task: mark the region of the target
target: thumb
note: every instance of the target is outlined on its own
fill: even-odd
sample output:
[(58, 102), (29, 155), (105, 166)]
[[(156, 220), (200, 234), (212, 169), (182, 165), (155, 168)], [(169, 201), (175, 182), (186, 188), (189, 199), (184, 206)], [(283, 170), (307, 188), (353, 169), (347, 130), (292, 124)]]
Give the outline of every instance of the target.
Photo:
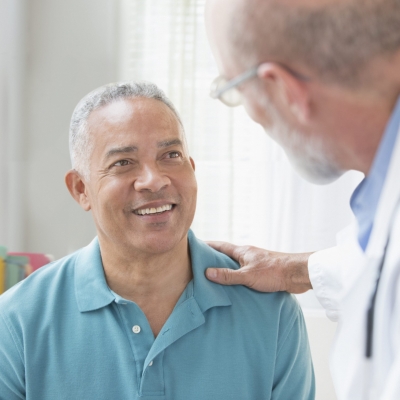
[(224, 285), (236, 285), (240, 284), (244, 285), (245, 283), (244, 275), (242, 274), (240, 270), (234, 270), (226, 268), (208, 268), (206, 271), (206, 277), (213, 282), (218, 283)]

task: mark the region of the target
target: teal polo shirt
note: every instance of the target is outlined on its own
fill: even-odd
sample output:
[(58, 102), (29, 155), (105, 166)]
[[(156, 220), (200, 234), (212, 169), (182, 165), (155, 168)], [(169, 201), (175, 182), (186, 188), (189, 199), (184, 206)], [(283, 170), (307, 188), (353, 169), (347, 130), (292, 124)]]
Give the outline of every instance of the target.
[(145, 315), (136, 304), (115, 294), (108, 288), (103, 270), (98, 240), (94, 239), (90, 245), (71, 255), (40, 269), (22, 282), (0, 296), (0, 400), (125, 400), (132, 399), (155, 400), (247, 400), (270, 399), (293, 400), (314, 399), (315, 394), (313, 369), (304, 321), (300, 308), (294, 297), (287, 293), (259, 293), (242, 286), (223, 287), (208, 281), (204, 276), (207, 266), (239, 268), (234, 261), (198, 240), (191, 231), (188, 236), (192, 263), (193, 277), (158, 336), (154, 337)]

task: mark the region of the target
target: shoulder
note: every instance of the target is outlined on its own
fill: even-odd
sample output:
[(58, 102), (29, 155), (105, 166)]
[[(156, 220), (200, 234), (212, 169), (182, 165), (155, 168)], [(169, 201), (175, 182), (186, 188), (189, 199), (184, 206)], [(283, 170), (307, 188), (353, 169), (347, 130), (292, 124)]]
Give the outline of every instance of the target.
[[(297, 319), (302, 317), (301, 309), (295, 296), (285, 292), (264, 293), (256, 291), (243, 285), (235, 285), (231, 286), (222, 286), (223, 290), (226, 292), (232, 303), (234, 310), (241, 314), (245, 314), (255, 320), (272, 322), (276, 320), (276, 327), (282, 332), (292, 327)], [(207, 267), (239, 269), (239, 264), (228, 256), (213, 249), (203, 242), (197, 240), (197, 248), (200, 252)], [(213, 285), (217, 285), (216, 284), (209, 282)]]
[(290, 330), (297, 320), (302, 317), (302, 312), (299, 304), (295, 296), (286, 292), (279, 292), (267, 293), (259, 292), (245, 286), (239, 285), (229, 286), (224, 287), (227, 293), (230, 298), (235, 309), (239, 308), (242, 312), (247, 314), (254, 320), (261, 322), (264, 321), (269, 324), (274, 323), (278, 334), (281, 335), (285, 330)]

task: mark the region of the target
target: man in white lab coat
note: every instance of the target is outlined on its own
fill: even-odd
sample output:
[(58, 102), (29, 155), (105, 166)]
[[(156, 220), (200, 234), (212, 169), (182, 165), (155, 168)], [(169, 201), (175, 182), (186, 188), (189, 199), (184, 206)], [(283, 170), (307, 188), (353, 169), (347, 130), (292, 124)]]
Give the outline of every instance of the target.
[(227, 243), (213, 243), (214, 247), (238, 260), (243, 268), (237, 271), (208, 269), (208, 279), (224, 284), (244, 284), (260, 291), (286, 291), (300, 293), (312, 288), (331, 319), (339, 319), (340, 323), (331, 358), (331, 369), (339, 400), (400, 400), (400, 80), (400, 0), (207, 0), (206, 23), (211, 45), (221, 74), (213, 83), (212, 96), (231, 106), (243, 104), (250, 116), (264, 127), (269, 135), (282, 146), (296, 170), (307, 179), (316, 183), (329, 183), (346, 171), (353, 169), (363, 172), (366, 177), (352, 195), (351, 204), (357, 223), (338, 235), (338, 247), (309, 254), (283, 254), (247, 246), (238, 247)]

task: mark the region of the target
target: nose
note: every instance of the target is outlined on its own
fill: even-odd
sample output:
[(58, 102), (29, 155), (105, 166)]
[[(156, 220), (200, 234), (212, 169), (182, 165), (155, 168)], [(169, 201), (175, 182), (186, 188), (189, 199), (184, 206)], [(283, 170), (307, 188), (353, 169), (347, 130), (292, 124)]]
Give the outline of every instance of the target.
[(171, 183), (170, 179), (166, 175), (162, 173), (156, 165), (146, 165), (141, 168), (139, 176), (136, 179), (134, 183), (134, 187), (136, 191), (144, 191), (157, 192), (162, 189), (170, 185)]

